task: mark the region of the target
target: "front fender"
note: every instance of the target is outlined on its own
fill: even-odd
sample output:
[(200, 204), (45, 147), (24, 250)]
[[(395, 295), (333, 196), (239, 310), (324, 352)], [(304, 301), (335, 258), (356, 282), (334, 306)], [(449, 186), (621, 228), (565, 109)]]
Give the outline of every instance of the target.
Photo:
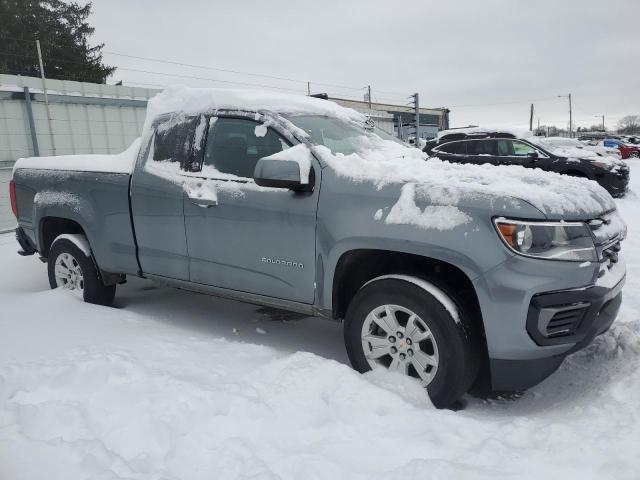
[[(405, 240), (394, 238), (359, 236), (354, 236), (342, 239), (334, 244), (330, 250), (325, 253), (319, 252), (317, 269), (318, 303), (323, 309), (331, 309), (333, 304), (333, 285), (335, 274), (341, 258), (349, 252), (357, 250), (375, 250), (416, 255), (446, 263), (458, 268), (472, 281), (481, 276), (484, 272), (508, 259), (511, 255), (495, 241), (493, 249), (483, 248), (476, 249), (477, 257), (472, 257), (465, 252), (474, 252), (473, 248), (460, 249), (459, 242), (452, 240), (450, 245), (413, 240)], [(465, 234), (459, 231), (462, 242), (474, 243), (474, 235)], [(409, 226), (396, 226), (395, 228), (412, 228)], [(473, 234), (479, 235), (481, 231), (477, 230)]]

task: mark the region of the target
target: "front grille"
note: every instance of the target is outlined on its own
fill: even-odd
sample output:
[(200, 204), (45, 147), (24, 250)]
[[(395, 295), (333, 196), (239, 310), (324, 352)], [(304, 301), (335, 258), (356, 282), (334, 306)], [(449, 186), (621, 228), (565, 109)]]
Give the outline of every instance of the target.
[(589, 304), (581, 304), (574, 306), (565, 308), (556, 312), (551, 318), (548, 323), (545, 330), (546, 336), (548, 338), (554, 338), (572, 335), (579, 327), (587, 311)]
[(605, 260), (604, 252), (610, 250), (617, 254), (620, 249), (620, 242), (624, 234), (625, 226), (624, 222), (616, 210), (606, 214), (598, 218), (593, 219), (587, 222), (591, 230), (596, 244), (601, 250), (600, 260)]
[(621, 248), (621, 242), (617, 241), (604, 249), (602, 250), (601, 260), (607, 261), (611, 264), (614, 264), (618, 262), (619, 257), (618, 253), (620, 252)]

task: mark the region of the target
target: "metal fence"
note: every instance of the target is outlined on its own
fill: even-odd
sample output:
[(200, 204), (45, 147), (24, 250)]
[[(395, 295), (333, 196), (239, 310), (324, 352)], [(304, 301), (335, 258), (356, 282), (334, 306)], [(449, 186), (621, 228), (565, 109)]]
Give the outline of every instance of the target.
[(14, 228), (16, 221), (10, 209), (9, 192), (9, 181), (11, 177), (12, 171), (10, 168), (0, 168), (0, 233), (3, 233)]
[(20, 157), (94, 153), (117, 153), (122, 151), (139, 135), (144, 122), (147, 100), (159, 90), (134, 87), (95, 84), (55, 80), (46, 80), (48, 106), (45, 102), (42, 79), (9, 75), (0, 75), (0, 162), (11, 163)]
[(0, 233), (15, 227), (15, 219), (10, 209), (8, 190), (12, 172), (11, 167), (17, 158), (33, 156), (102, 153), (119, 153), (128, 147), (133, 140), (139, 136), (144, 122), (147, 100), (159, 90), (133, 87), (106, 85), (46, 79), (48, 105), (46, 104), (42, 80), (38, 78), (9, 75), (0, 75)]

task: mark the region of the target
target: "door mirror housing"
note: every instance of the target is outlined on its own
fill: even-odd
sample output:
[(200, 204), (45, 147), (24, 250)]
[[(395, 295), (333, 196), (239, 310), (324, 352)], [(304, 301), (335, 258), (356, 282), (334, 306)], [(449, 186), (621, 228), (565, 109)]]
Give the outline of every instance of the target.
[(290, 160), (280, 160), (263, 157), (258, 160), (254, 172), (254, 179), (257, 185), (265, 187), (280, 188), (284, 188), (292, 190), (302, 190), (307, 189), (311, 185), (302, 183), (301, 178), (300, 166), (297, 162)]
[(529, 152), (527, 155), (528, 158), (533, 159), (537, 159), (539, 156), (537, 152), (533, 151), (534, 152)]

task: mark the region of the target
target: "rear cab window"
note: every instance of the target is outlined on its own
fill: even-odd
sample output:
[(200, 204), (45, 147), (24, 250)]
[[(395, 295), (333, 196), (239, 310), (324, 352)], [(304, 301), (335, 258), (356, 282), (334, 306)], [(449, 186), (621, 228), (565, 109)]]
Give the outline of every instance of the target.
[(200, 117), (190, 117), (178, 114), (175, 114), (161, 120), (156, 124), (153, 135), (153, 147), (151, 160), (157, 162), (169, 162), (179, 164), (181, 169), (185, 170), (189, 169), (193, 151), (194, 141), (194, 135), (196, 127), (200, 120)]

